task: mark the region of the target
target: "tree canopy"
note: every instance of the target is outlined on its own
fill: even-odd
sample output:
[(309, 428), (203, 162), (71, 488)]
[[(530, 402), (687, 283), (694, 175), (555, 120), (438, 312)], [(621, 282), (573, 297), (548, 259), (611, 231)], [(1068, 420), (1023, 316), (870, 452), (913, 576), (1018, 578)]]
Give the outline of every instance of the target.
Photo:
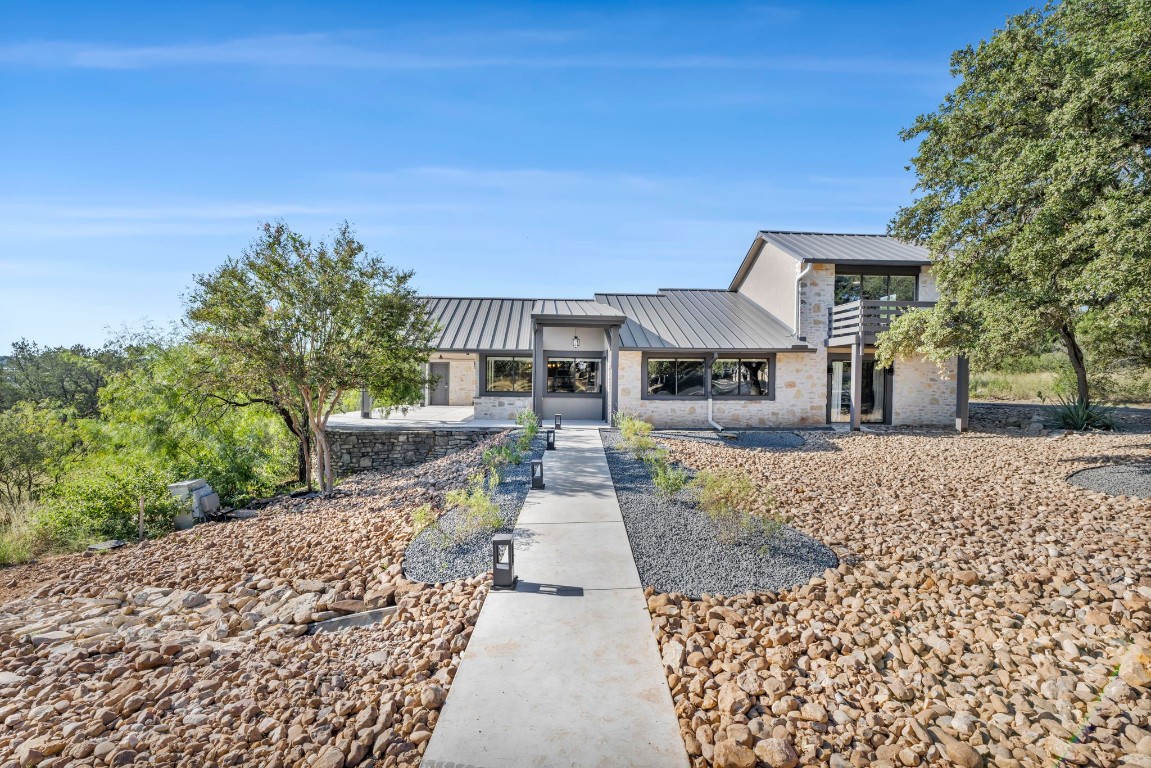
[(410, 282), (413, 273), (400, 271), (367, 252), (346, 223), (336, 230), (330, 242), (314, 243), (281, 223), (265, 224), (260, 235), (239, 258), (230, 258), (213, 273), (196, 276), (187, 312), (193, 342), (226, 359), (241, 381), (259, 382), (259, 396), (290, 410), (302, 405), (313, 440), (314, 472), (322, 491), (331, 492), (335, 479), (324, 429), (345, 392), (365, 387), (386, 406), (416, 402), (426, 382), (423, 366), (431, 351), (429, 344), (434, 327)]
[(920, 141), (913, 163), (920, 196), (893, 219), (890, 233), (929, 247), (942, 298), (935, 308), (901, 317), (880, 344), (880, 358), (888, 362), (897, 355), (919, 350), (939, 361), (960, 353), (985, 367), (1057, 339), (1066, 350), (1076, 376), (1078, 401), (1090, 402), (1089, 364), (1102, 365), (1122, 357), (1147, 360), (1151, 342), (1151, 100), (1151, 5), (1143, 0), (1068, 0), (1013, 17), (988, 40), (953, 53), (950, 72), (961, 81), (935, 112), (919, 116), (901, 138)]

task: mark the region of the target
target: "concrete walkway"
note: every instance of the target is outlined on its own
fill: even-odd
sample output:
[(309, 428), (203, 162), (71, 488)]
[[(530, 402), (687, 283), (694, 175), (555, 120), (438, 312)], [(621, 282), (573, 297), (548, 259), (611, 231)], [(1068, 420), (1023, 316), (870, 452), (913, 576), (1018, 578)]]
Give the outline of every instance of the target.
[(521, 581), (516, 592), (491, 592), (487, 598), (421, 765), (436, 768), (447, 766), (670, 766), (686, 768), (688, 762), (598, 430), (565, 428), (557, 433), (557, 451), (545, 453), (545, 491), (531, 490), (520, 515), (516, 535), (516, 569)]

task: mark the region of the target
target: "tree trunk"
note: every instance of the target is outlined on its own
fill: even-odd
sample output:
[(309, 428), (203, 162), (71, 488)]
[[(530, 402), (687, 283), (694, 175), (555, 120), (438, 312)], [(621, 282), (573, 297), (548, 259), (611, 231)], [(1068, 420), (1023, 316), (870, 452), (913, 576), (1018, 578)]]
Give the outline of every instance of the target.
[(1090, 403), (1089, 388), (1086, 365), (1082, 349), (1078, 343), (1073, 329), (1069, 323), (1063, 323), (1058, 330), (1065, 347), (1076, 377), (1077, 391), (1077, 402), (1081, 405), (1086, 405)]

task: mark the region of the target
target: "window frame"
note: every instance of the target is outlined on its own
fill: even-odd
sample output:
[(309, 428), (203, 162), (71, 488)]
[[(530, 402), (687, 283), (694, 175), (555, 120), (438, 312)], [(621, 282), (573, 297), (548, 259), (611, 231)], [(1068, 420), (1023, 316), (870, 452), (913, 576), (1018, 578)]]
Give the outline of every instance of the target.
[(719, 354), (711, 364), (724, 360), (735, 360), (740, 363), (744, 360), (752, 361), (765, 360), (767, 364), (767, 393), (763, 395), (742, 394), (727, 395), (711, 393), (712, 387), (711, 367), (709, 364), (708, 390), (714, 400), (725, 402), (732, 401), (774, 401), (776, 396), (776, 353), (762, 353), (764, 354), (732, 355)]
[(890, 288), (890, 276), (909, 276), (914, 278), (914, 289), (912, 301), (918, 302), (920, 295), (920, 277), (923, 271), (918, 267), (891, 267), (836, 265), (832, 287), (834, 307), (842, 305), (834, 303), (835, 289), (834, 278), (851, 276), (860, 278), (862, 294), (862, 278), (867, 276), (874, 277), (886, 277), (889, 290)]
[[(653, 351), (643, 353), (642, 360), (642, 374), (645, 380), (642, 384), (641, 399), (653, 401), (681, 401), (698, 402), (705, 401), (710, 391), (710, 368), (709, 361), (712, 355), (706, 354), (680, 354)], [(654, 395), (649, 392), (648, 381), (649, 362), (653, 360), (667, 360), (700, 362), (704, 369), (704, 392), (699, 395)]]
[[(479, 389), (482, 397), (532, 397), (534, 386), (534, 359), (531, 355), (511, 354), (487, 354), (481, 356), (479, 374), (482, 380)], [(491, 359), (504, 359), (516, 361), (525, 361), (532, 365), (532, 372), (528, 377), (529, 388), (525, 391), (521, 390), (489, 390), (488, 363)]]
[[(604, 376), (606, 368), (606, 359), (602, 353), (598, 355), (591, 353), (580, 354), (564, 351), (545, 351), (543, 362), (544, 368), (542, 397), (553, 398), (588, 398), (603, 399), (605, 392)], [(569, 392), (551, 391), (548, 384), (549, 378), (547, 373), (549, 364), (552, 359), (595, 362), (598, 366), (597, 381), (597, 392)]]

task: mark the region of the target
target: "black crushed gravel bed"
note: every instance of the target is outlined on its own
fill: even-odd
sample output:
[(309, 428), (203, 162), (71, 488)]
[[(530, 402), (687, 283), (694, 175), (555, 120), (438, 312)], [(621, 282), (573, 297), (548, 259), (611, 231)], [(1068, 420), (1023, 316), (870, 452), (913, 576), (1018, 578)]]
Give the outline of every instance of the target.
[[(491, 570), (491, 536), (495, 533), (514, 533), (517, 519), (530, 487), (530, 460), (541, 458), (545, 448), (545, 438), (542, 431), (533, 439), (531, 450), (524, 453), (520, 465), (507, 465), (501, 481), (495, 490), (494, 497), (500, 509), (502, 523), (496, 531), (483, 531), (457, 544), (443, 545), (442, 535), (432, 527), (420, 533), (409, 545), (405, 553), (403, 564), (405, 576), (412, 581), (436, 584), (480, 575)], [(439, 518), (440, 529), (450, 533), (462, 516), (462, 510), (450, 510)], [(519, 431), (512, 433), (508, 444), (513, 443), (519, 436)]]
[(689, 492), (685, 491), (666, 502), (658, 497), (646, 466), (622, 446), (618, 430), (601, 430), (601, 436), (641, 583), (662, 592), (675, 592), (697, 597), (703, 594), (733, 595), (749, 591), (778, 591), (804, 584), (827, 569), (837, 567), (839, 562), (833, 551), (824, 544), (787, 526), (771, 541), (753, 536), (733, 545), (720, 543), (710, 519), (693, 505)]
[(1090, 490), (1114, 496), (1123, 496), (1143, 498), (1151, 498), (1151, 463), (1110, 465), (1082, 470), (1071, 475), (1067, 479), (1072, 484)]
[(802, 436), (794, 432), (774, 430), (731, 430), (720, 433), (713, 430), (660, 430), (653, 433), (653, 437), (657, 439), (661, 437), (680, 439), (744, 449), (791, 449), (803, 446), (806, 441)]

